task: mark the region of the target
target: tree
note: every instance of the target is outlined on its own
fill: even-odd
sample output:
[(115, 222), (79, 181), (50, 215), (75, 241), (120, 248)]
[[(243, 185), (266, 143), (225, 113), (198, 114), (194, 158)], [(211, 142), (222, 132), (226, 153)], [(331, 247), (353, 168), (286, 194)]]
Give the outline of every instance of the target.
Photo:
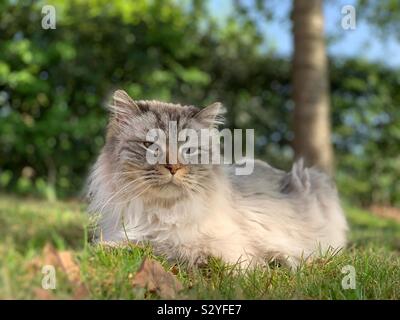
[(314, 165), (331, 174), (333, 170), (333, 149), (330, 139), (331, 135), (330, 114), (330, 99), (327, 61), (324, 37), (324, 19), (322, 9), (322, 0), (294, 0), (292, 13), (294, 48), (292, 72), (293, 92), (293, 97), (295, 105), (294, 114), (294, 139), (293, 146), (297, 157), (303, 157), (307, 165)]

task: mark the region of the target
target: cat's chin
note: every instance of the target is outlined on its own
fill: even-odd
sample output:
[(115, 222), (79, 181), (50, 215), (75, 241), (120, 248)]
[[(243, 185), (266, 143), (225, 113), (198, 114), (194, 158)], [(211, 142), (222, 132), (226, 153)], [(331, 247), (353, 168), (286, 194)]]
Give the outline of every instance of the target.
[(157, 196), (161, 198), (175, 198), (180, 197), (185, 193), (184, 189), (181, 184), (177, 181), (176, 181), (172, 179), (170, 181), (162, 185), (157, 187)]

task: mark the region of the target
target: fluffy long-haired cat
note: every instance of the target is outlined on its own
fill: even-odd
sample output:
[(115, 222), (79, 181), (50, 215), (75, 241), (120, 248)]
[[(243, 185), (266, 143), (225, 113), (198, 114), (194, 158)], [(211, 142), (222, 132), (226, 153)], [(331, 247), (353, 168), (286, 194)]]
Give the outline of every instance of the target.
[(221, 105), (217, 103), (203, 109), (156, 101), (134, 101), (121, 89), (114, 93), (105, 145), (92, 170), (88, 184), (89, 212), (99, 215), (98, 241), (116, 244), (129, 240), (136, 243), (149, 242), (157, 253), (192, 264), (203, 262), (210, 256), (218, 257), (227, 263), (253, 265), (275, 259), (294, 267), (303, 259), (311, 258), (332, 248), (336, 249), (345, 247), (347, 224), (341, 208), (336, 189), (328, 176), (312, 168), (305, 168), (301, 161), (295, 163), (290, 173), (278, 170), (261, 161), (255, 161), (254, 171), (249, 175), (235, 176), (235, 165), (193, 164), (149, 164), (146, 160), (146, 153), (151, 142), (145, 140), (149, 129), (160, 128), (168, 134), (168, 122), (176, 121), (178, 129), (191, 128), (195, 129), (215, 127), (221, 122)]

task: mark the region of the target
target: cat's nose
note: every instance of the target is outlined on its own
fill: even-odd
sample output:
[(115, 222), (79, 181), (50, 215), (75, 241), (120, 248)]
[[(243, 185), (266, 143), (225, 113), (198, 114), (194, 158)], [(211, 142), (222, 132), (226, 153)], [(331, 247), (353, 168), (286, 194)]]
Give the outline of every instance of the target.
[(163, 165), (169, 170), (172, 175), (174, 175), (182, 166), (178, 164), (167, 164)]

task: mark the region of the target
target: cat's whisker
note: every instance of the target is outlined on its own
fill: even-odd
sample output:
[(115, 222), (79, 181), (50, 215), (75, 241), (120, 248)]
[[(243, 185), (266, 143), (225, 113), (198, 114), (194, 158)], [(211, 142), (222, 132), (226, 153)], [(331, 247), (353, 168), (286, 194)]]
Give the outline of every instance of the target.
[(202, 183), (201, 183), (197, 180), (187, 177), (185, 177), (182, 181), (189, 186), (193, 188), (194, 191), (199, 192), (202, 190), (204, 191), (208, 191), (212, 190), (212, 187), (208, 185), (207, 187)]
[(186, 193), (189, 197), (192, 200), (190, 201), (195, 201), (194, 195), (192, 191), (191, 191), (189, 187), (184, 184), (182, 184), (183, 187)]
[(136, 196), (136, 192), (139, 190), (140, 190), (145, 186), (150, 186), (151, 188), (153, 181), (151, 180), (142, 180), (144, 181), (140, 181), (136, 186), (135, 184), (132, 188), (126, 189), (124, 191), (121, 195), (120, 193), (120, 198), (122, 198), (126, 196)]
[[(145, 186), (151, 186), (150, 182), (146, 180), (137, 181), (137, 182), (138, 183), (132, 186), (132, 184), (127, 185), (127, 188), (124, 188), (124, 190), (118, 194), (118, 198), (124, 198), (127, 196), (131, 196), (135, 197), (137, 193), (137, 191), (142, 189)], [(113, 202), (114, 205), (117, 202)]]
[(125, 190), (134, 183), (143, 179), (145, 177), (140, 177), (136, 179), (131, 181), (127, 184), (121, 189), (112, 195), (104, 204), (99, 211), (102, 212), (104, 209), (110, 202), (113, 199), (118, 195)]
[(123, 176), (123, 175), (127, 175), (139, 173), (142, 175), (145, 175), (153, 173), (150, 171), (136, 170), (138, 171), (132, 171), (114, 172), (115, 173), (106, 174), (102, 176), (103, 178)]
[[(130, 198), (125, 201), (118, 202), (114, 202), (111, 204), (116, 205), (123, 205), (128, 203), (138, 198), (142, 195), (147, 191), (148, 191), (151, 186), (152, 185), (148, 185), (144, 190), (133, 196), (135, 197), (131, 198)], [(144, 185), (140, 186), (143, 187), (143, 186)]]
[(155, 173), (155, 171), (153, 170), (149, 170), (145, 171), (141, 170), (136, 170), (138, 171), (125, 171), (120, 174), (122, 175), (139, 174), (142, 176), (151, 175)]

